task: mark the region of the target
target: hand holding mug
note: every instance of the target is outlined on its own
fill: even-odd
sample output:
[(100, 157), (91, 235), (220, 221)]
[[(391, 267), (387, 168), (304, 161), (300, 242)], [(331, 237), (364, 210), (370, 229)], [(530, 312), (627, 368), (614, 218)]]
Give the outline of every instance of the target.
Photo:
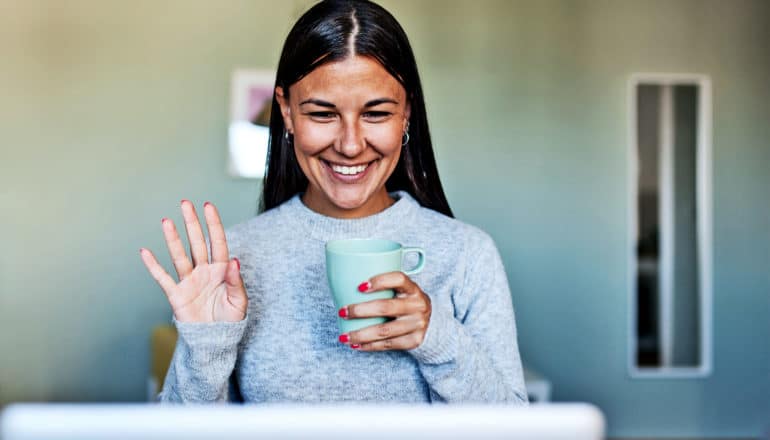
[(430, 298), (405, 273), (398, 271), (376, 276), (358, 286), (360, 291), (366, 293), (390, 289), (396, 292), (395, 299), (380, 299), (349, 305), (340, 309), (340, 316), (350, 319), (359, 318), (384, 317), (395, 318), (390, 321), (340, 335), (340, 341), (349, 344), (352, 348), (364, 351), (409, 350), (418, 347), (424, 339), (430, 319), (432, 309)]
[(236, 322), (244, 319), (246, 315), (248, 300), (240, 273), (240, 264), (236, 258), (230, 259), (224, 230), (218, 213), (214, 205), (208, 202), (204, 204), (204, 213), (211, 244), (210, 261), (205, 239), (194, 205), (190, 201), (182, 200), (181, 207), (190, 248), (191, 261), (187, 255), (174, 223), (168, 219), (162, 219), (162, 227), (168, 250), (179, 279), (178, 283), (168, 274), (149, 250), (142, 248), (140, 252), (143, 263), (165, 293), (177, 320), (181, 322), (218, 322), (223, 321)]

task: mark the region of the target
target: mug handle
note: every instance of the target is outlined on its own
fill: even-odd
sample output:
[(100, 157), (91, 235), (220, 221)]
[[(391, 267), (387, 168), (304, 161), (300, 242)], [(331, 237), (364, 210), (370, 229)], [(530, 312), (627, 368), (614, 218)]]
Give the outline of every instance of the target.
[(402, 256), (409, 252), (413, 252), (417, 253), (419, 258), (416, 266), (412, 269), (408, 271), (403, 271), (405, 275), (413, 275), (418, 273), (422, 271), (424, 266), (425, 260), (425, 253), (423, 249), (418, 247), (404, 247), (402, 250)]

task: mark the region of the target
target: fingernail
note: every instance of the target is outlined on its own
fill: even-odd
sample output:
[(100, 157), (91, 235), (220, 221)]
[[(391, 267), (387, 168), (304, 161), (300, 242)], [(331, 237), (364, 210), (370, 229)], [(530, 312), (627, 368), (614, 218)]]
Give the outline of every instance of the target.
[(164, 217), (161, 221), (162, 221), (162, 224), (164, 224), (168, 219)]
[(240, 263), (238, 258), (233, 258), (235, 261), (237, 265), (238, 269), (239, 271), (240, 269)]
[(349, 335), (347, 334), (340, 334), (338, 340), (339, 338), (339, 342), (344, 343), (348, 343), (350, 339)]
[(139, 251), (141, 255), (144, 250), (144, 248), (140, 248)]
[(181, 204), (185, 204), (183, 203), (189, 201), (186, 199), (182, 199), (180, 203)]
[(358, 291), (361, 292), (365, 292), (371, 287), (371, 283), (368, 281), (361, 283), (358, 287)]
[(348, 315), (348, 310), (347, 306), (340, 308), (338, 312), (338, 316), (342, 318), (346, 318)]
[(361, 346), (358, 344), (352, 344), (349, 346), (353, 349), (359, 349)]
[(204, 208), (211, 203), (207, 201), (206, 201), (203, 206), (204, 206)]

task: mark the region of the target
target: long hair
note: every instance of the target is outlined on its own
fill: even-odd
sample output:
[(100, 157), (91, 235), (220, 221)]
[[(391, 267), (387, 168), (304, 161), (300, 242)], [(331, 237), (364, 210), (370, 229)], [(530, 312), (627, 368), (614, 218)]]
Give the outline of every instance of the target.
[[(381, 6), (366, 0), (325, 0), (315, 5), (300, 17), (286, 38), (277, 70), (275, 86), (282, 88), (288, 100), (289, 87), (323, 64), (342, 60), (352, 55), (366, 56), (377, 60), (404, 88), (411, 107), (409, 123), (409, 142), (403, 147), (398, 163), (385, 185), (388, 192), (402, 190), (408, 192), (419, 204), (453, 218), (441, 184), (432, 148), (422, 88), (414, 55), (405, 32), (393, 16)], [(275, 207), (307, 189), (308, 181), (298, 164), (292, 145), (284, 138), (285, 127), (279, 106), (274, 94), (272, 102), (267, 166), (260, 211), (265, 211)], [(350, 37), (357, 28), (353, 45), (349, 44)]]

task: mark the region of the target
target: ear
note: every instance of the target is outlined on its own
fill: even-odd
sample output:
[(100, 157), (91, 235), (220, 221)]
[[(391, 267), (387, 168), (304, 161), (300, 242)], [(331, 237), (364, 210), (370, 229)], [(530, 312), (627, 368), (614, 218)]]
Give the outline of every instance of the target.
[(293, 126), (291, 118), (291, 111), (289, 103), (284, 94), (284, 91), (282, 87), (279, 86), (275, 88), (275, 95), (281, 111), (281, 115), (283, 119), (285, 128), (289, 133), (293, 134), (294, 132)]
[(408, 130), (411, 113), (411, 106), (410, 101), (407, 100), (405, 107), (404, 114), (404, 126), (403, 131), (405, 132)]

